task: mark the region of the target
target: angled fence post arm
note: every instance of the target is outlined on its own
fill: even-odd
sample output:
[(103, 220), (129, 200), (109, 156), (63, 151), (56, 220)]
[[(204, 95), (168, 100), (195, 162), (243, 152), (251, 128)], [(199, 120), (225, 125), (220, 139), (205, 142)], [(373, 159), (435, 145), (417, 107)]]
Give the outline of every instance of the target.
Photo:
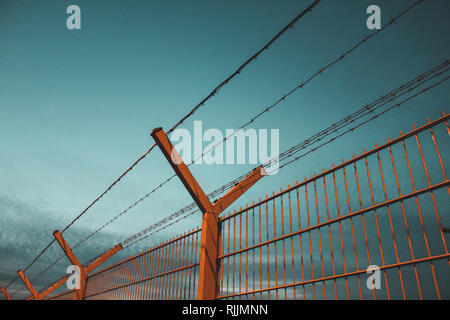
[(69, 260), (72, 264), (82, 268), (82, 266), (80, 262), (78, 260), (65, 240), (62, 235), (59, 231), (54, 231), (53, 234), (59, 244)]
[(53, 234), (55, 238), (66, 255), (72, 264), (77, 266), (80, 270), (80, 288), (74, 290), (74, 300), (83, 300), (86, 284), (86, 275), (84, 267), (81, 264), (74, 254), (72, 250), (65, 240), (62, 235), (59, 231), (54, 231)]
[[(86, 283), (88, 274), (112, 256), (119, 251), (123, 249), (122, 245), (118, 244), (104, 253), (94, 261), (86, 267), (81, 264), (59, 231), (55, 231), (53, 234), (62, 249), (72, 264), (78, 266), (80, 270), (80, 289), (75, 289), (74, 294), (74, 300), (82, 300), (84, 297), (86, 289)], [(54, 285), (55, 287), (56, 285), (60, 286), (63, 282), (61, 278), (61, 283), (59, 282)], [(52, 287), (46, 290), (53, 288), (49, 293), (55, 289), (57, 289)]]
[(218, 279), (219, 263), (217, 259), (221, 246), (221, 233), (218, 215), (244, 193), (266, 173), (262, 167), (257, 168), (242, 181), (226, 194), (213, 205), (196, 180), (168, 138), (162, 128), (157, 128), (152, 131), (151, 135), (162, 152), (200, 209), (203, 213), (201, 235), (200, 254), (198, 284), (198, 299), (203, 300), (214, 300), (218, 293), (220, 285)]
[(40, 300), (38, 291), (36, 291), (29, 280), (24, 273), (23, 270), (18, 270), (18, 272), (17, 272), (19, 276), (25, 284), (28, 289), (32, 295), (32, 297), (36, 300)]
[(235, 201), (243, 194), (255, 184), (261, 178), (266, 175), (266, 173), (263, 167), (259, 166), (252, 171), (247, 177), (234, 187), (217, 201), (213, 204), (213, 208), (214, 212), (218, 215), (222, 212)]
[(103, 263), (110, 258), (119, 251), (123, 249), (122, 245), (121, 244), (117, 244), (117, 245), (110, 249), (104, 253), (98, 258), (90, 264), (85, 269), (86, 274), (88, 274), (91, 272)]
[(65, 276), (59, 280), (52, 285), (44, 291), (38, 295), (40, 295), (40, 297), (38, 298), (42, 299), (49, 295), (51, 293), (62, 285), (67, 281), (68, 277), (66, 276)]
[(152, 131), (151, 135), (162, 152), (194, 200), (202, 212), (212, 212), (213, 208), (211, 202), (198, 183), (166, 135), (162, 128), (157, 128)]
[(7, 288), (1, 287), (1, 290), (6, 299), (7, 300), (11, 300), (11, 298), (9, 294), (6, 289)]

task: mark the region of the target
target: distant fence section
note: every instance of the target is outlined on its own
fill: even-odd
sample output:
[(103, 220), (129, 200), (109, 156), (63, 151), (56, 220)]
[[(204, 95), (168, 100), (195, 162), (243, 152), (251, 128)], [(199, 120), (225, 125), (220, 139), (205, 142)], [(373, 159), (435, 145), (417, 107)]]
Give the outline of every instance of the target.
[(197, 295), (196, 283), (198, 272), (199, 260), (200, 228), (177, 237), (123, 261), (117, 263), (89, 277), (85, 299), (115, 299), (126, 300), (131, 299), (135, 300), (150, 299), (196, 299)]
[[(217, 262), (218, 299), (450, 299), (450, 266), (447, 242), (450, 225), (449, 181), (446, 174), (446, 161), (449, 156), (449, 138), (448, 115), (444, 114), (441, 118), (385, 142), (348, 160), (333, 164), (328, 170), (322, 169), (295, 185), (263, 197), (239, 210), (219, 217), (219, 255)], [(88, 277), (85, 299), (196, 299), (198, 294), (198, 278), (201, 229), (196, 229), (94, 273)], [(49, 299), (72, 299), (72, 292), (66, 292)]]

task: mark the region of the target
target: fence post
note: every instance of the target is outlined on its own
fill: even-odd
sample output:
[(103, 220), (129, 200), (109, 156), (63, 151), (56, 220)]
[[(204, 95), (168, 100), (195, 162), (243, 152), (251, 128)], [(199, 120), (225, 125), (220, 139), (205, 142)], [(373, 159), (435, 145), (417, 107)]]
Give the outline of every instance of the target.
[(17, 272), (20, 277), (25, 284), (28, 289), (32, 295), (32, 296), (35, 300), (39, 300), (39, 295), (38, 291), (36, 291), (31, 283), (24, 273), (23, 270), (18, 270)]
[(59, 231), (55, 231), (54, 230), (53, 235), (72, 264), (78, 267), (80, 271), (80, 277), (79, 281), (80, 285), (80, 288), (75, 290), (74, 293), (74, 300), (80, 300), (82, 299), (84, 295), (85, 283), (86, 278), (84, 274), (84, 268), (74, 254), (72, 250)]
[(217, 201), (212, 204), (172, 144), (162, 128), (157, 128), (152, 131), (151, 135), (167, 160), (194, 200), (197, 205), (203, 213), (202, 223), (198, 286), (198, 299), (203, 300), (210, 300), (215, 299), (220, 288), (219, 281), (219, 264), (218, 257), (221, 246), (220, 241), (221, 237), (219, 215), (223, 211), (266, 174), (262, 166), (257, 168)]
[(3, 294), (7, 300), (11, 300), (11, 298), (9, 294), (6, 290), (6, 288), (2, 287), (1, 286), (1, 290)]
[(74, 254), (72, 250), (65, 240), (62, 235), (59, 231), (55, 231), (53, 234), (55, 238), (68, 258), (72, 264), (77, 266), (80, 270), (80, 288), (74, 291), (74, 300), (82, 300), (84, 297), (86, 289), (86, 282), (88, 274), (96, 268), (101, 264), (123, 248), (121, 244), (118, 244), (104, 253), (94, 261), (85, 267), (81, 264)]
[(219, 287), (218, 282), (218, 263), (217, 263), (219, 243), (220, 240), (218, 226), (218, 218), (214, 213), (206, 212), (203, 217), (201, 232), (201, 242), (199, 266), (198, 287), (198, 299), (203, 300), (210, 300), (215, 299)]

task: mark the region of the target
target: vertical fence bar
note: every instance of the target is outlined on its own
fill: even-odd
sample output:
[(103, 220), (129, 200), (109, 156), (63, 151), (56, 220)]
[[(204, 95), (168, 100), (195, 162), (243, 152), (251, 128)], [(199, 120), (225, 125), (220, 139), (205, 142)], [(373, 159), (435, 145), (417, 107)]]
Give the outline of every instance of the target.
[[(229, 267), (231, 256), (230, 256), (228, 257), (227, 258), (227, 279), (226, 288), (227, 296), (229, 293), (229, 277), (230, 279), (229, 272)], [(227, 232), (228, 238), (227, 249), (227, 253), (230, 253), (230, 235), (231, 235), (230, 231), (231, 219), (228, 219), (228, 234)], [(230, 214), (229, 215), (230, 217)]]
[[(310, 256), (311, 276), (311, 280), (314, 280), (314, 267), (313, 263), (312, 246), (312, 237), (310, 229), (308, 232), (309, 238), (309, 250)], [(309, 229), (311, 225), (310, 222), (309, 202), (308, 191), (308, 187), (306, 183), (305, 184), (305, 199), (306, 203), (307, 221), (307, 226)], [(316, 299), (315, 284), (316, 283), (312, 282), (313, 297), (314, 301)], [(305, 183), (307, 179), (305, 175)]]
[[(195, 261), (197, 261), (197, 254), (198, 242), (199, 232), (196, 233), (196, 237), (195, 254)], [(196, 267), (194, 270), (194, 280), (193, 293), (193, 297), (195, 297), (195, 291), (196, 285), (195, 287), (196, 279)]]
[[(277, 244), (278, 243), (274, 242), (274, 248), (275, 276), (275, 286), (278, 287), (278, 273), (277, 262), (278, 258), (277, 251)], [(276, 238), (276, 216), (275, 203), (275, 199), (272, 200), (273, 212), (273, 224), (274, 234), (274, 238)], [(278, 300), (278, 289), (276, 289), (275, 292), (276, 296), (276, 300)], [(274, 196), (274, 191), (272, 195)]]
[[(245, 292), (248, 292), (248, 251), (246, 251), (246, 259), (245, 268), (246, 272), (245, 277), (246, 275), (245, 286)], [(248, 247), (248, 213), (247, 209), (245, 214), (246, 222), (246, 247)], [(248, 206), (246, 204), (246, 210)]]
[[(384, 255), (381, 241), (381, 237), (378, 220), (377, 214), (376, 210), (373, 210), (376, 227), (379, 246), (382, 263), (384, 266), (385, 264)], [(375, 203), (374, 195), (370, 173), (368, 164), (367, 157), (364, 158), (369, 187), (373, 206)], [(388, 285), (387, 275), (385, 270), (383, 270), (384, 277), (385, 279), (386, 291), (388, 299), (390, 299), (389, 284)], [(365, 150), (362, 151), (365, 153)]]
[[(268, 202), (267, 200), (268, 196), (266, 193), (266, 200), (265, 204), (266, 210), (266, 238), (268, 241), (269, 237), (269, 219), (268, 206)], [(266, 247), (267, 249), (267, 273), (268, 285), (267, 283), (268, 289), (270, 286), (270, 272), (269, 255), (270, 257), (269, 250), (269, 245), (268, 243)], [(270, 291), (271, 290), (267, 291), (268, 295), (268, 299), (270, 300)]]
[[(233, 219), (233, 251), (236, 251), (236, 216), (234, 216)], [(235, 255), (233, 255), (233, 262), (232, 279), (232, 292), (235, 293)]]
[[(345, 257), (344, 247), (342, 229), (341, 221), (340, 219), (338, 223), (339, 227), (340, 239), (341, 243), (342, 253), (343, 262), (344, 274), (347, 274), (346, 264)], [(335, 172), (333, 170), (332, 174), (334, 186), (335, 195), (336, 203), (337, 213), (338, 219), (340, 216), (340, 210), (338, 196), (336, 180), (335, 176)], [(344, 278), (345, 279), (346, 293), (347, 299), (349, 299), (349, 295), (348, 280), (346, 275)], [(332, 168), (334, 168), (334, 164), (332, 164)]]
[[(397, 245), (395, 234), (392, 221), (390, 206), (388, 204), (387, 206), (387, 210), (390, 228), (393, 241), (395, 256), (397, 264), (399, 263), (399, 259)], [(379, 170), (383, 188), (384, 198), (385, 196), (385, 201), (388, 201), (388, 197), (386, 187), (381, 161), (379, 152), (376, 153), (377, 157)], [(398, 271), (399, 277), (401, 285), (403, 299), (406, 300), (405, 289), (401, 269), (399, 266)]]
[[(292, 235), (293, 230), (292, 213), (291, 196), (291, 192), (288, 192), (289, 215), (289, 231)], [(295, 284), (295, 271), (294, 252), (294, 248), (293, 237), (290, 237), (291, 250), (291, 254), (292, 272), (293, 281)], [(297, 288), (293, 287), (293, 299), (296, 300), (296, 289)], [(288, 189), (290, 189), (290, 185), (288, 185)]]
[[(368, 244), (367, 232), (364, 214), (361, 214), (362, 223), (364, 236), (365, 245), (368, 262), (369, 266), (371, 265), (371, 257)], [(361, 193), (359, 180), (357, 167), (356, 166), (356, 162), (353, 162), (355, 176), (356, 184), (358, 192), (358, 198), (361, 211), (363, 208), (363, 206)], [(374, 299), (376, 298), (374, 289), (372, 289), (372, 291)], [(355, 157), (353, 153), (353, 155), (353, 160)]]
[[(262, 278), (263, 280), (262, 271), (262, 248), (260, 245), (259, 250), (259, 269), (260, 287), (260, 291), (262, 288)], [(258, 206), (259, 222), (259, 243), (262, 243), (262, 229), (261, 227), (262, 223), (261, 218), (262, 220), (261, 213), (261, 205)], [(262, 299), (262, 290), (260, 293), (260, 299)], [(261, 202), (261, 198), (259, 198), (259, 202)]]
[[(319, 227), (318, 229), (319, 243), (320, 249), (321, 269), (322, 274), (322, 278), (325, 278), (324, 267), (323, 252), (322, 247), (322, 243), (321, 230)], [(316, 208), (317, 220), (317, 224), (320, 224), (319, 209), (318, 199), (317, 194), (316, 180), (315, 179), (313, 183), (314, 187), (315, 202)], [(325, 281), (323, 281), (323, 290), (324, 298), (326, 301), (326, 292)], [(313, 173), (313, 177), (317, 176), (315, 175), (317, 174)]]
[[(299, 237), (300, 252), (301, 264), (301, 269), (302, 281), (303, 283), (305, 279), (304, 276), (304, 272), (303, 253), (302, 234), (300, 234)], [(299, 230), (303, 229), (302, 228), (301, 226), (301, 222), (300, 205), (299, 188), (296, 188), (297, 205), (298, 213), (298, 222)], [(303, 297), (304, 301), (306, 299), (305, 288), (304, 284), (303, 286), (302, 284)], [(296, 181), (296, 185), (298, 185), (298, 181)]]
[[(239, 217), (239, 250), (243, 249), (242, 248), (242, 214), (240, 214)], [(241, 291), (241, 273), (242, 265), (241, 263), (242, 255), (243, 254), (239, 253), (239, 269), (238, 275), (239, 277), (238, 286), (239, 294)], [(242, 207), (240, 207), (240, 211), (242, 211)], [(241, 298), (241, 296), (238, 297)]]
[[(254, 206), (255, 204), (253, 200), (252, 204), (253, 208), (252, 209), (252, 244), (254, 247), (255, 243), (255, 208)], [(254, 292), (255, 290), (255, 249), (253, 249), (252, 252), (252, 288)], [(256, 299), (255, 292), (253, 295), (253, 299)]]
[[(353, 219), (351, 217), (349, 218), (351, 229), (353, 244), (354, 255), (356, 271), (359, 271), (359, 267), (357, 254), (354, 229), (353, 223)], [(351, 213), (352, 212), (351, 207), (349, 193), (348, 187), (347, 178), (345, 167), (342, 168), (344, 178), (347, 201), (347, 204), (349, 213)], [(358, 282), (358, 286), (360, 299), (362, 299), (361, 284), (359, 273), (357, 277)], [(373, 296), (375, 300), (375, 293), (373, 289)], [(342, 159), (342, 163), (344, 163), (344, 159)]]
[[(285, 245), (285, 241), (283, 238), (282, 243), (283, 265), (283, 284), (286, 285), (286, 261), (285, 252), (286, 254)], [(283, 197), (281, 193), (280, 197), (281, 209), (280, 207), (281, 215), (281, 233), (283, 237), (284, 235), (284, 216)], [(285, 298), (286, 300), (287, 298), (287, 288), (284, 288)], [(282, 188), (280, 188), (280, 193), (282, 192)]]
[[(330, 248), (332, 265), (333, 279), (335, 295), (335, 300), (337, 300), (338, 299), (336, 278), (333, 277), (336, 275), (335, 270), (334, 255), (332, 237), (331, 226), (332, 225), (328, 224), (329, 235), (330, 243)], [(329, 222), (330, 220), (329, 208), (328, 201), (328, 197), (327, 193), (326, 180), (324, 175), (323, 177), (324, 195), (325, 199), (327, 218)], [(322, 171), (324, 174), (325, 170), (323, 167)]]

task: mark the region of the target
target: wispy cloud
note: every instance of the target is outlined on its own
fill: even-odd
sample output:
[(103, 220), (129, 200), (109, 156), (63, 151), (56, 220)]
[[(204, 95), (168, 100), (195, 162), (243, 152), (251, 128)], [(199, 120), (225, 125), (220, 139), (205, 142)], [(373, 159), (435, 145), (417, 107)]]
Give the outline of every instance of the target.
[[(0, 193), (0, 284), (4, 285), (13, 279), (17, 274), (17, 270), (26, 267), (38, 253), (53, 239), (52, 232), (62, 226), (57, 214), (27, 203), (19, 199)], [(96, 256), (124, 238), (121, 234), (102, 232), (85, 243), (75, 252), (82, 262)], [(27, 272), (28, 277), (32, 279), (50, 264), (61, 256), (62, 252), (56, 242)], [(64, 258), (34, 283), (35, 287), (40, 288), (63, 275), (68, 264), (68, 260)], [(65, 235), (70, 243), (76, 243), (92, 231), (86, 228), (80, 228), (75, 225)], [(18, 289), (23, 285), (18, 279), (11, 287), (11, 292)]]

